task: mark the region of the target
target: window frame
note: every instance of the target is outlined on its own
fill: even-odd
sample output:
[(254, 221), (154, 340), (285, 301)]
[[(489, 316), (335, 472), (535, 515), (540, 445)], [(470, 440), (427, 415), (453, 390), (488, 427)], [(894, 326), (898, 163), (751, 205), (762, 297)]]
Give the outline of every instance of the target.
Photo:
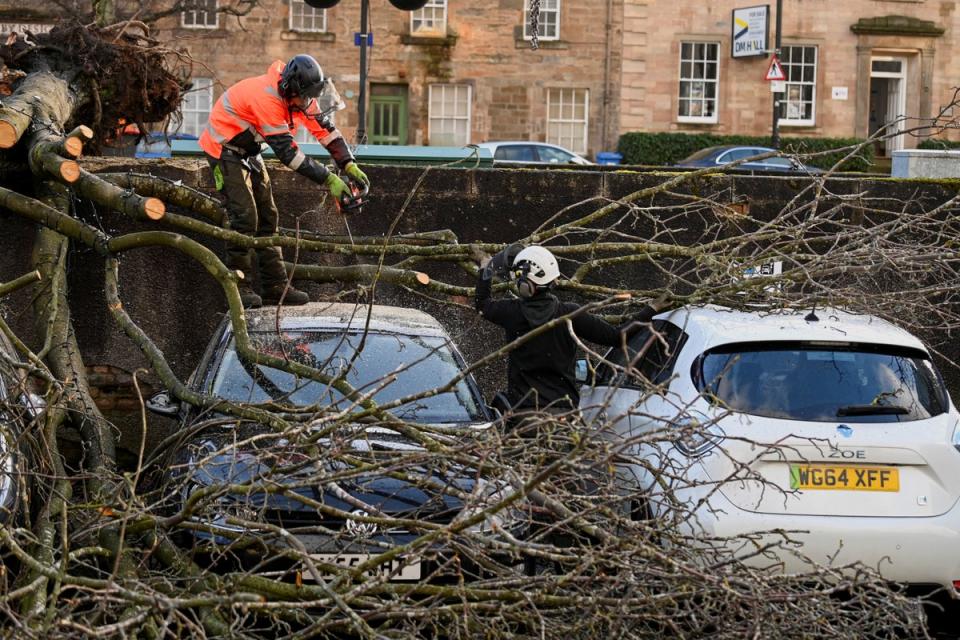
[[(219, 28), (219, 0), (191, 0), (195, 4), (202, 2), (208, 4), (212, 2), (213, 10), (205, 9), (185, 9), (181, 11), (180, 22), (181, 28), (192, 29), (215, 29)], [(201, 12), (206, 14), (213, 13), (213, 24), (203, 23), (196, 22), (197, 14)], [(194, 18), (194, 23), (188, 23), (186, 17), (188, 13), (192, 13)]]
[[(409, 28), (411, 36), (424, 37), (445, 37), (447, 33), (448, 15), (449, 4), (447, 0), (428, 0), (427, 4), (420, 9), (410, 12), (410, 19)], [(416, 28), (415, 24), (418, 14), (423, 15), (427, 8), (434, 10), (434, 16), (436, 8), (442, 9), (440, 24), (431, 28)], [(439, 1), (440, 5), (435, 4)]]
[[(677, 105), (675, 111), (677, 122), (688, 123), (715, 124), (719, 122), (719, 98), (721, 70), (720, 57), (720, 42), (709, 40), (681, 40), (678, 61), (678, 78)], [(713, 112), (711, 116), (699, 116), (681, 115), (681, 106), (684, 101), (691, 102), (689, 98), (683, 98), (682, 89), (685, 82), (690, 83), (709, 83), (714, 85)], [(684, 78), (683, 73), (684, 62), (688, 62), (692, 65), (697, 62), (696, 57), (684, 58), (684, 45), (690, 45), (694, 47), (698, 45), (711, 46), (715, 47), (716, 57), (710, 61), (706, 56), (700, 61), (704, 64), (711, 62), (716, 65), (716, 76), (711, 80), (704, 78)], [(711, 99), (704, 97), (699, 98), (702, 104)]]
[[(184, 95), (188, 96), (193, 93), (199, 94), (199, 92), (205, 89), (209, 97), (209, 106), (206, 112), (196, 109), (187, 110), (181, 107), (181, 122), (177, 129), (177, 133), (185, 133), (199, 137), (206, 125), (215, 102), (214, 95), (215, 79), (211, 77), (202, 76), (190, 78), (194, 86), (190, 91)], [(184, 127), (187, 123), (185, 116), (187, 113), (194, 114), (202, 114), (197, 121), (197, 132), (185, 131)], [(208, 81), (209, 85), (201, 89), (197, 87), (198, 81)]]
[[(302, 0), (290, 0), (288, 12), (288, 25), (289, 31), (299, 33), (327, 33), (327, 20), (326, 9), (317, 9), (308, 5)], [(316, 12), (321, 12), (322, 20), (322, 29), (299, 27), (295, 26), (294, 21), (294, 4), (299, 4), (302, 8), (304, 12), (308, 9), (313, 12), (313, 21), (316, 22)], [(304, 13), (299, 16), (302, 22), (304, 17)]]
[[(538, 26), (543, 28), (544, 35), (538, 34), (538, 40), (545, 41), (557, 41), (560, 39), (561, 23), (561, 0), (541, 0), (540, 20)], [(529, 31), (529, 22), (530, 0), (524, 0), (523, 19), (523, 40), (532, 40), (532, 35)], [(546, 35), (546, 24), (543, 19), (545, 11), (555, 15), (554, 21), (555, 31), (554, 35)], [(546, 9), (542, 6), (547, 2), (555, 2), (557, 7)]]
[[(788, 79), (785, 83), (785, 91), (781, 100), (782, 110), (778, 121), (780, 125), (791, 127), (803, 127), (816, 126), (817, 106), (817, 83), (819, 67), (819, 45), (801, 44), (789, 44), (781, 46), (781, 52), (786, 48), (807, 49), (812, 49), (814, 53), (813, 70), (813, 80), (809, 82), (803, 81), (789, 81), (790, 74), (792, 67), (799, 67), (802, 79), (803, 68), (809, 66), (806, 62), (806, 51), (803, 52), (804, 62), (799, 63), (793, 62), (793, 55), (790, 62), (784, 62), (782, 54), (780, 59), (781, 65)], [(801, 97), (799, 101), (800, 106), (808, 102), (802, 98), (803, 87), (812, 86), (812, 93), (809, 101), (811, 105), (811, 118), (787, 118), (790, 101), (787, 97), (790, 92), (791, 85), (800, 87)]]
[[(464, 146), (470, 143), (472, 131), (472, 110), (473, 88), (471, 84), (465, 83), (431, 83), (428, 87), (427, 105), (428, 109), (427, 126), (428, 124), (427, 135), (428, 144), (434, 145), (432, 140), (434, 124), (434, 120), (449, 120), (458, 121), (466, 120), (466, 142), (459, 146)], [(433, 115), (433, 103), (434, 89), (438, 87), (446, 91), (449, 89), (458, 89), (464, 86), (467, 90), (466, 99), (466, 118), (455, 115), (447, 115), (437, 116)], [(457, 146), (458, 143), (454, 142), (453, 146)], [(457, 96), (459, 94), (455, 94), (455, 101)], [(456, 100), (454, 103), (456, 111)]]
[[(590, 88), (562, 87), (548, 87), (546, 99), (545, 143), (566, 149), (578, 155), (584, 156), (588, 153), (589, 145), (590, 105)], [(582, 122), (574, 119), (566, 119), (562, 117), (562, 111), (564, 103), (563, 98), (564, 92), (573, 92), (575, 97), (578, 92), (582, 92), (584, 97), (583, 106), (584, 119), (582, 120), (583, 129), (582, 148), (577, 148), (572, 145), (564, 144), (563, 137), (559, 135), (559, 139), (552, 139), (550, 129), (552, 123), (563, 124), (578, 124)], [(559, 106), (561, 113), (561, 117), (553, 120), (550, 115), (551, 101), (552, 92), (559, 92), (560, 98)], [(576, 100), (571, 103), (576, 109)]]

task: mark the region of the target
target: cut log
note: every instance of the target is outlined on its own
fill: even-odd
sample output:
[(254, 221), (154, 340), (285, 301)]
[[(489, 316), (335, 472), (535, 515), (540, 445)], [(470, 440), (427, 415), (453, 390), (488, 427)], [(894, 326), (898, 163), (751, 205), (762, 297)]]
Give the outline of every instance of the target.
[(431, 282), (431, 278), (428, 274), (421, 272), (417, 272), (415, 277), (418, 282), (422, 285), (426, 286)]

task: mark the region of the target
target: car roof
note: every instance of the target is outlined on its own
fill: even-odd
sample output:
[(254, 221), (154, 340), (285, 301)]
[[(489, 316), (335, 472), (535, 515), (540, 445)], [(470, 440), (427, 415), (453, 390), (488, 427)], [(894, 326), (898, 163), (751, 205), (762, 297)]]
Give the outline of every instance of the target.
[[(280, 330), (328, 329), (362, 331), (367, 325), (368, 305), (348, 303), (312, 302), (298, 307), (282, 307), (280, 311)], [(441, 324), (431, 315), (418, 309), (381, 305), (373, 305), (370, 315), (369, 330), (376, 332), (395, 333), (408, 335), (448, 337)], [(245, 311), (249, 331), (254, 332), (276, 331), (277, 307), (262, 307)]]
[(513, 141), (494, 141), (478, 143), (476, 146), (486, 148), (492, 148), (503, 145), (532, 145), (556, 148), (566, 150), (565, 148), (555, 144), (537, 141), (521, 140), (517, 140)]
[(805, 320), (812, 309), (737, 310), (715, 305), (683, 307), (657, 315), (656, 319), (666, 319), (684, 329), (691, 339), (706, 349), (725, 344), (751, 342), (788, 341), (821, 341), (878, 344), (912, 348), (927, 352), (922, 342), (907, 331), (887, 321), (872, 315), (858, 314), (835, 308), (814, 309), (817, 321)]

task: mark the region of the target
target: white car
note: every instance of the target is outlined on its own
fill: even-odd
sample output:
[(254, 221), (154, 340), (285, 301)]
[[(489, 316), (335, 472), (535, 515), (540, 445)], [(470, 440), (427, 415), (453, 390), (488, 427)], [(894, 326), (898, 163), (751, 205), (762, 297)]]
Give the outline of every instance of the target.
[(480, 148), (488, 149), (493, 156), (495, 164), (558, 164), (593, 165), (594, 163), (579, 155), (562, 147), (546, 143), (529, 141), (502, 141), (498, 142), (486, 142), (475, 145)]
[[(742, 540), (724, 545), (751, 563), (789, 573), (809, 571), (816, 565), (839, 567), (858, 562), (878, 570), (885, 579), (918, 585), (937, 585), (953, 593), (960, 580), (960, 417), (923, 343), (911, 334), (879, 318), (836, 310), (757, 312), (707, 306), (682, 308), (655, 316), (650, 329), (633, 336), (627, 349), (611, 349), (593, 384), (582, 389), (581, 407), (590, 423), (609, 430), (628, 458), (620, 474), (647, 491), (646, 517), (663, 517), (678, 507), (665, 505), (664, 483), (680, 487), (673, 497), (692, 512), (683, 526), (703, 539), (788, 529), (792, 541), (767, 557), (753, 555), (757, 547)], [(655, 478), (651, 469), (669, 469), (674, 475)]]

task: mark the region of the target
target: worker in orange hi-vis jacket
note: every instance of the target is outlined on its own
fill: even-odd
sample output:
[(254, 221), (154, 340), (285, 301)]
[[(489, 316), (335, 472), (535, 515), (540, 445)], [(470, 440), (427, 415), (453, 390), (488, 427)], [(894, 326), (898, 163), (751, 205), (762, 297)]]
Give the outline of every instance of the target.
[[(261, 143), (266, 142), (285, 165), (317, 183), (325, 184), (338, 203), (350, 200), (352, 191), (343, 179), (303, 153), (293, 138), (298, 126), (305, 126), (330, 153), (337, 165), (353, 181), (369, 188), (369, 180), (357, 164), (341, 133), (320, 112), (315, 102), (327, 82), (319, 63), (312, 57), (301, 53), (286, 63), (275, 61), (263, 75), (240, 80), (221, 95), (212, 109), (207, 126), (198, 139), (213, 172), (216, 189), (225, 196), (229, 228), (253, 236), (268, 236), (277, 233), (279, 214), (273, 198), (271, 183), (261, 157)], [(307, 294), (288, 285), (280, 247), (256, 249), (262, 296), (256, 293), (250, 283), (253, 263), (250, 251), (236, 246), (228, 246), (226, 265), (245, 274), (239, 285), (241, 300), (245, 307), (258, 307), (265, 303), (301, 305), (309, 301)]]

